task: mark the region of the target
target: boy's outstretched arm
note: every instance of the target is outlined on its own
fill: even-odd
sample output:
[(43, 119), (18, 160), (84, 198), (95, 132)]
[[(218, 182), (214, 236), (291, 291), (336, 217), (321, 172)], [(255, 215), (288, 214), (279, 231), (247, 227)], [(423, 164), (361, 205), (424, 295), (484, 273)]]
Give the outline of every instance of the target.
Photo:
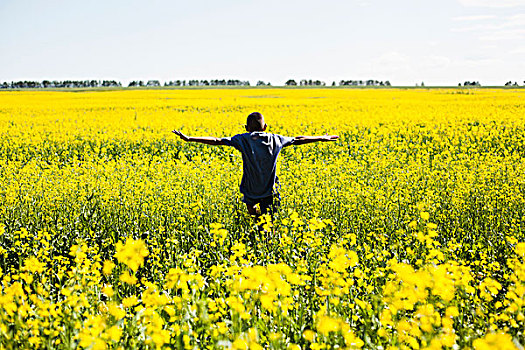
[(192, 137), (184, 135), (184, 134), (177, 130), (173, 130), (172, 132), (179, 136), (183, 141), (190, 142), (194, 142), (206, 144), (211, 145), (225, 145), (225, 144), (220, 138), (212, 137)]
[(334, 141), (336, 140), (340, 137), (337, 135), (324, 135), (322, 136), (296, 136), (294, 139), (294, 145), (300, 145), (309, 143), (318, 142), (323, 141), (321, 142)]

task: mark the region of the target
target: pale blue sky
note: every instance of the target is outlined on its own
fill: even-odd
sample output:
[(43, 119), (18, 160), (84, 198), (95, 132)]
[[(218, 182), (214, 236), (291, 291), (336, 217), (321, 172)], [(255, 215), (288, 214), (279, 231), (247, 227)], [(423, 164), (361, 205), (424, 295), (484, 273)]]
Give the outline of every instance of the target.
[(156, 79), (162, 80), (232, 78), (251, 81), (264, 80), (280, 86), (288, 79), (312, 78), (327, 81), (346, 79), (368, 79), (389, 80), (396, 85), (413, 85), (422, 81), (427, 85), (455, 85), (466, 80), (478, 80), (484, 85), (501, 85), (509, 80), (518, 81), (522, 86), (525, 79), (525, 0), (443, 0), (439, 1), (411, 0), (322, 0), (270, 0), (260, 1), (222, 0), (165, 1), (103, 0), (64, 1), (52, 0), (0, 0), (0, 81), (58, 79), (116, 79), (122, 81)]

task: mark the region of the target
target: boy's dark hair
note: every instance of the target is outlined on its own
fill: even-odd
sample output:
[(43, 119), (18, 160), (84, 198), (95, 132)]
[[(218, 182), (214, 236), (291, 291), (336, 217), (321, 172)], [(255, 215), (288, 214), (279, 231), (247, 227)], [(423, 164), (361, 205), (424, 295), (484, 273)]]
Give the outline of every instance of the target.
[(255, 130), (263, 129), (264, 125), (263, 116), (261, 113), (257, 112), (252, 112), (254, 113), (249, 114), (247, 118), (247, 122), (246, 123), (248, 128)]

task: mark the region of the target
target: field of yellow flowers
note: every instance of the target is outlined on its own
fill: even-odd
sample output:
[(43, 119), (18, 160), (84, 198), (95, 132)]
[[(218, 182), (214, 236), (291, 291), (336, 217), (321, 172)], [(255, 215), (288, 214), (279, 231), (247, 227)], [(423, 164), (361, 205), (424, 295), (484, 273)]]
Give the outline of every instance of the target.
[[(158, 348), (191, 349), (523, 349), (525, 339), (525, 90), (455, 89), (418, 90), (312, 89), (226, 89), (220, 90), (24, 91), (0, 92), (0, 349), (154, 349)], [(245, 117), (254, 110), (264, 113), (270, 132), (291, 136), (329, 133), (340, 135), (338, 142), (287, 147), (281, 154), (279, 163), (282, 203), (274, 222), (266, 219), (260, 232), (241, 203), (238, 187), (242, 171), (242, 158), (233, 148), (183, 143), (171, 133), (174, 128), (193, 136), (229, 136), (244, 132)]]

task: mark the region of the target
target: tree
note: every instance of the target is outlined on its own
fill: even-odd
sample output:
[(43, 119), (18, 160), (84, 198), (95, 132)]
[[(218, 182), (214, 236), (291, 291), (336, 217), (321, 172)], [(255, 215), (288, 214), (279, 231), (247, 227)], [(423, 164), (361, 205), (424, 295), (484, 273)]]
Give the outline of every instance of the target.
[(297, 84), (295, 80), (291, 79), (289, 80), (284, 84), (287, 86), (297, 86)]

